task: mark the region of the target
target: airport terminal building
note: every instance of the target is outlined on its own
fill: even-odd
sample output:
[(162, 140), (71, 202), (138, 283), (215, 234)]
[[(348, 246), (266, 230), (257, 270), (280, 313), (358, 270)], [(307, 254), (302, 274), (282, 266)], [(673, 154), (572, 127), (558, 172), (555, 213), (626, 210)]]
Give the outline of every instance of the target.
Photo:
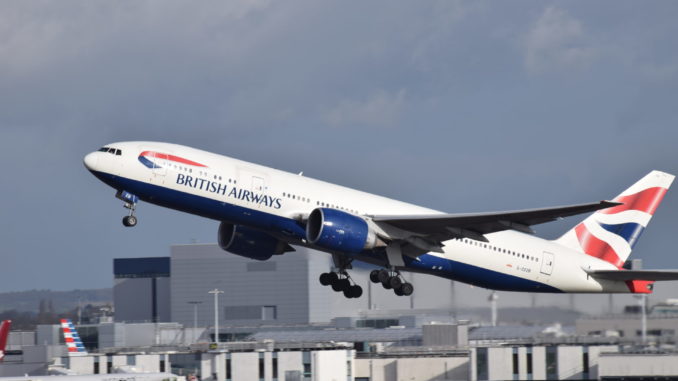
[[(356, 266), (348, 272), (365, 291), (360, 299), (349, 299), (318, 282), (318, 275), (334, 267), (330, 255), (302, 248), (261, 262), (226, 253), (214, 244), (172, 245), (169, 257), (114, 259), (114, 319), (103, 319), (97, 324), (84, 324), (77, 327), (89, 354), (78, 358), (67, 357), (59, 325), (42, 325), (34, 332), (12, 332), (5, 362), (0, 365), (0, 376), (43, 374), (52, 371), (111, 374), (120, 370), (149, 371), (168, 371), (181, 376), (199, 376), (202, 380), (251, 381), (312, 381), (357, 380), (362, 381), (433, 380), (600, 380), (645, 379), (678, 380), (678, 352), (675, 334), (678, 330), (678, 304), (665, 305), (647, 318), (647, 344), (640, 343), (641, 315), (635, 314), (581, 317), (567, 326), (540, 323), (524, 314), (495, 326), (488, 324), (489, 306), (496, 302), (489, 291), (426, 275), (407, 273), (402, 275), (416, 287), (411, 296), (399, 296), (368, 280), (371, 266)], [(580, 301), (569, 295), (502, 294), (500, 300), (519, 296), (528, 307), (541, 301), (575, 307)], [(215, 294), (209, 292), (217, 289), (219, 344), (215, 343)], [(477, 315), (458, 306), (482, 306), (488, 313)]]
[(170, 258), (127, 258), (114, 260), (114, 297), (116, 322), (175, 322), (189, 326), (196, 324), (202, 327), (214, 325), (214, 297), (209, 291), (217, 288), (224, 293), (219, 295), (219, 326), (224, 327), (232, 326), (326, 324), (336, 317), (386, 315), (391, 311), (401, 315), (403, 311), (437, 311), (446, 315), (454, 310), (454, 283), (448, 280), (421, 274), (405, 273), (404, 277), (415, 285), (415, 292), (410, 296), (396, 296), (393, 292), (369, 281), (370, 266), (356, 264), (349, 272), (354, 280), (364, 288), (362, 298), (349, 299), (327, 287), (320, 285), (318, 278), (321, 273), (329, 271), (333, 267), (331, 255), (303, 248), (263, 261), (252, 260), (225, 252), (213, 244), (172, 245)]

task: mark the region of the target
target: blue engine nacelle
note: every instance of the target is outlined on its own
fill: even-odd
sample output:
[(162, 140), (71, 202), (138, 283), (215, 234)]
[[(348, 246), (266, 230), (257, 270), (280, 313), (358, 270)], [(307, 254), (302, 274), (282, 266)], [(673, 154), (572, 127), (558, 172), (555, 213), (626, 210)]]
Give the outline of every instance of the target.
[(377, 244), (377, 238), (376, 234), (365, 219), (339, 210), (326, 208), (315, 208), (309, 216), (306, 228), (306, 237), (308, 242), (323, 248), (335, 251), (339, 251), (353, 253), (360, 253), (362, 250), (374, 248)]
[(293, 250), (286, 243), (275, 238), (266, 233), (239, 225), (236, 225), (225, 222), (221, 222), (219, 226), (218, 235), (218, 243), (221, 249), (237, 255), (261, 261), (269, 259), (272, 255), (283, 254), (284, 252)]

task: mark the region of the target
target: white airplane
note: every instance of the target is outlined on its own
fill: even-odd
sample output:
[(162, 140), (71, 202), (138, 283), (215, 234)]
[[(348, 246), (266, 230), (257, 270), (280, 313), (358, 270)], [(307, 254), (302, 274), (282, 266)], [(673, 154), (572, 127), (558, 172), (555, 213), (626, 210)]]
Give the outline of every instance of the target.
[[(630, 270), (623, 267), (634, 245), (674, 179), (673, 175), (657, 171), (651, 172), (611, 201), (539, 209), (469, 214), (448, 214), (294, 174), (180, 145), (142, 141), (113, 143), (89, 154), (84, 159), (85, 167), (99, 179), (116, 190), (129, 213), (122, 221), (125, 226), (136, 226), (135, 207), (139, 200), (219, 221), (218, 241), (221, 248), (231, 253), (257, 260), (266, 260), (272, 256), (295, 250), (289, 245), (298, 245), (327, 252), (333, 256), (335, 270), (320, 275), (320, 282), (349, 297), (360, 297), (363, 289), (353, 281), (347, 271), (355, 259), (383, 267), (370, 273), (370, 280), (400, 295), (411, 295), (414, 287), (402, 278), (400, 271), (425, 273), (495, 290), (556, 293), (650, 293), (655, 280), (678, 280), (678, 271), (656, 270)], [(588, 212), (595, 212), (558, 239), (548, 240), (536, 237), (530, 226)]]

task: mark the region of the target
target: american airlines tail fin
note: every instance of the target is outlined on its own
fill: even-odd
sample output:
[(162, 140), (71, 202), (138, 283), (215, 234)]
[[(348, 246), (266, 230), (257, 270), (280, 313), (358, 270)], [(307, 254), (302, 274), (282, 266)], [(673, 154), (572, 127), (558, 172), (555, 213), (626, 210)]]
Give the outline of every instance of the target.
[(64, 340), (67, 347), (69, 356), (82, 356), (88, 354), (73, 324), (70, 319), (60, 319), (61, 325), (64, 336)]
[(0, 325), (0, 362), (4, 359), (6, 346), (9, 333), (11, 324), (11, 320), (4, 320)]
[(624, 204), (597, 211), (555, 241), (559, 244), (601, 259), (621, 268), (629, 256), (635, 244), (646, 227), (674, 179), (673, 175), (658, 171), (652, 171), (612, 200)]

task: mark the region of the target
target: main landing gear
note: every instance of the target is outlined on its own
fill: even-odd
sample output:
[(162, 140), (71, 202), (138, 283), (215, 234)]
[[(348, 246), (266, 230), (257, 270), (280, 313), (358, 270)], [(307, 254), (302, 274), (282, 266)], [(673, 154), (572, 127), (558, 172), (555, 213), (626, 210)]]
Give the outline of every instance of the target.
[(136, 226), (137, 222), (137, 218), (134, 214), (139, 198), (135, 195), (125, 191), (118, 191), (115, 196), (123, 201), (124, 201), (124, 207), (129, 210), (129, 214), (127, 216), (123, 217), (122, 222), (125, 227), (132, 227)]
[(362, 287), (356, 284), (351, 278), (345, 270), (340, 270), (337, 272), (322, 273), (319, 278), (320, 283), (324, 286), (331, 286), (335, 292), (342, 292), (346, 298), (359, 298), (363, 292)]
[(385, 289), (393, 289), (395, 294), (399, 296), (410, 296), (413, 292), (413, 284), (406, 282), (398, 271), (392, 271), (384, 269), (379, 270), (373, 270), (370, 274), (370, 280), (374, 283), (381, 283)]

